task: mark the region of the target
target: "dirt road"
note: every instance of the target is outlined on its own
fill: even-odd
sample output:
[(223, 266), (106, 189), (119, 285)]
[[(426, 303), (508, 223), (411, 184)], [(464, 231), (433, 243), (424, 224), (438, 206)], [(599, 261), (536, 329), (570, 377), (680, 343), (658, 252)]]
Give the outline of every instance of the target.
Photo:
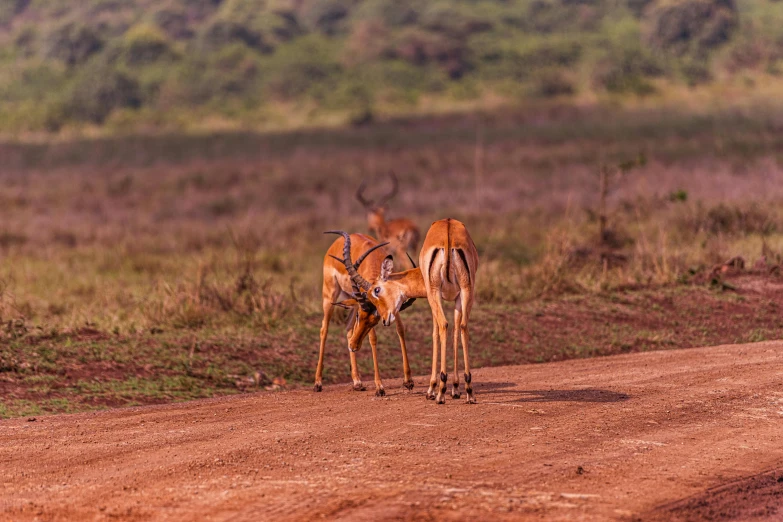
[(154, 520), (397, 520), (503, 519), (590, 520), (684, 520), (783, 517), (783, 452), (783, 341), (648, 353), (546, 364), (473, 370), (479, 404), (468, 407), (461, 399), (439, 406), (424, 399), (426, 378), (417, 378), (414, 392), (403, 392), (398, 381), (387, 382), (388, 397), (375, 399), (371, 392), (351, 392), (346, 384), (328, 387), (320, 395), (307, 391), (268, 393), (163, 406), (124, 409), (95, 413), (0, 421), (0, 520), (102, 520), (107, 519)]

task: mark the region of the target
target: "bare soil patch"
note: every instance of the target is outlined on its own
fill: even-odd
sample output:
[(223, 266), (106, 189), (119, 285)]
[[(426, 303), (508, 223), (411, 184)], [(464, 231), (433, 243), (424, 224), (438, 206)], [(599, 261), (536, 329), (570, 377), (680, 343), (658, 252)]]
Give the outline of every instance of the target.
[(470, 407), (458, 399), (440, 407), (424, 399), (426, 378), (417, 378), (414, 392), (403, 391), (399, 380), (387, 383), (388, 397), (348, 391), (344, 386), (327, 386), (322, 394), (299, 390), (71, 415), (0, 420), (0, 514), (14, 520), (116, 519), (123, 520), (262, 519), (401, 520), (649, 520), (673, 518), (700, 520), (711, 516), (699, 499), (738, 507), (748, 497), (755, 512), (732, 511), (728, 519), (751, 515), (774, 520), (780, 499), (773, 484), (743, 486), (742, 479), (783, 468), (783, 342), (761, 343), (651, 352), (535, 365), (482, 368), (473, 373), (479, 403)]

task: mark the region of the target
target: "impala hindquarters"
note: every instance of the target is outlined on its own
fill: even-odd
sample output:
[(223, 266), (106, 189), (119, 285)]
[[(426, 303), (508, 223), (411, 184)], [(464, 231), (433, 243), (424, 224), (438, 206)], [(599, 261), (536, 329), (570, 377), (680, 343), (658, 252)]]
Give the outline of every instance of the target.
[[(451, 218), (434, 222), (427, 233), (419, 258), (419, 268), (393, 273), (393, 259), (388, 257), (383, 261), (380, 278), (368, 291), (369, 298), (376, 307), (385, 326), (393, 322), (401, 306), (407, 299), (426, 297), (431, 307), (433, 319), (433, 348), (432, 371), (427, 397), (440, 404), (444, 402), (447, 386), (447, 373), (446, 356), (448, 323), (441, 301), (454, 301), (454, 373), (452, 397), (459, 398), (458, 349), (461, 340), (463, 350), (465, 387), (468, 403), (475, 403), (469, 359), (469, 336), (468, 323), (475, 296), (475, 280), (479, 262), (477, 250), (464, 224)], [(440, 353), (440, 372), (438, 373), (438, 357)]]

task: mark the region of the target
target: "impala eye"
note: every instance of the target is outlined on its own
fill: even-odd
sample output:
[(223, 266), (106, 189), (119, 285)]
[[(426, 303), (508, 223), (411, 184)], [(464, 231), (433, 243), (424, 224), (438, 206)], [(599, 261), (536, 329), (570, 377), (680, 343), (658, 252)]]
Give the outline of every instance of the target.
[(374, 295), (377, 296), (380, 294), (381, 290), (381, 288), (380, 287), (376, 287), (373, 291)]

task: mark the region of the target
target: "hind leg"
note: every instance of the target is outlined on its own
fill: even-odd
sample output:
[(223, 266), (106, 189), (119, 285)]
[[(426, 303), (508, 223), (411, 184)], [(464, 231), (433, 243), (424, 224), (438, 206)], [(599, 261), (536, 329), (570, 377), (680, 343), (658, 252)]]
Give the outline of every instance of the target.
[(429, 387), (425, 398), (434, 400), (436, 397), (436, 389), (438, 385), (438, 374), (437, 369), (439, 342), (439, 332), (440, 332), (435, 312), (434, 309), (432, 313), (433, 319), (433, 331), (432, 336), (433, 344), (432, 365), (432, 369)]
[(457, 300), (457, 306), (454, 311), (454, 329), (453, 336), (454, 358), (454, 372), (452, 392), (452, 399), (460, 399), (459, 387), (458, 360), (460, 334), (461, 329), (460, 329), (462, 313), (460, 306), (459, 297)]
[(469, 338), (468, 321), (473, 302), (473, 297), (472, 290), (468, 288), (463, 288), (460, 295), (462, 299), (462, 317), (459, 325), (455, 325), (455, 329), (459, 329), (463, 348), (465, 379), (465, 389), (467, 397), (467, 404), (473, 404), (477, 402), (472, 387), (472, 377), (469, 362)]
[[(434, 338), (434, 353), (439, 347), (441, 358), (438, 393), (435, 399), (437, 404), (444, 404), (447, 387), (446, 359), (447, 335), (448, 324), (441, 304), (440, 296), (434, 296), (432, 299), (428, 298), (431, 307), (433, 311), (433, 317), (437, 331), (437, 344)], [(433, 369), (436, 367), (437, 357), (434, 357)]]

